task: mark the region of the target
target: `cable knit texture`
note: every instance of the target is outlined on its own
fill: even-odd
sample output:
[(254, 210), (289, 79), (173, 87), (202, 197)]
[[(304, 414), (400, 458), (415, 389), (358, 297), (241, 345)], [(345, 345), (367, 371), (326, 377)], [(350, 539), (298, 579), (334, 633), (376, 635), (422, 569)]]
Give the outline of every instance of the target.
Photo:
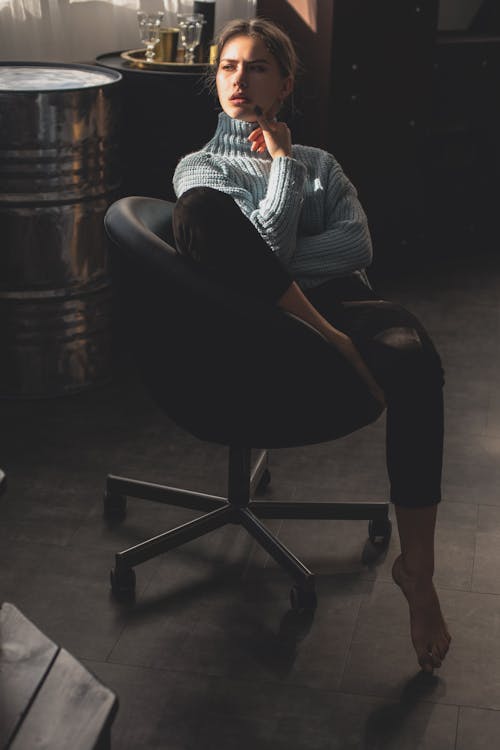
[(267, 153), (259, 154), (252, 152), (248, 136), (257, 124), (234, 119), (222, 112), (213, 138), (201, 150), (183, 157), (176, 168), (173, 181), (175, 193), (179, 197), (190, 188), (202, 186), (214, 188), (230, 195), (299, 284), (304, 288), (316, 286), (334, 277), (344, 276), (357, 272), (364, 276), (364, 270), (372, 260), (372, 247), (366, 217), (357, 197), (356, 191), (332, 155), (320, 149), (294, 144), (291, 157), (279, 157), (273, 160)]

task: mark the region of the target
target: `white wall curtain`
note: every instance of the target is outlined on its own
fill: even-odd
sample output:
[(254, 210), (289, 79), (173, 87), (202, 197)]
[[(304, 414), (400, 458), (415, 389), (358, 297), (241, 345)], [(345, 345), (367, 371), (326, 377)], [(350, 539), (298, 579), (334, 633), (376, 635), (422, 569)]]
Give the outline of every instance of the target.
[[(0, 0), (0, 61), (22, 61), (93, 62), (98, 54), (140, 47), (136, 17), (136, 11), (141, 8), (147, 10), (165, 10), (167, 20), (169, 16), (174, 20), (176, 12), (183, 12), (192, 9), (192, 0)], [(228, 20), (237, 17), (251, 17), (255, 15), (256, 0), (216, 0), (216, 29)]]

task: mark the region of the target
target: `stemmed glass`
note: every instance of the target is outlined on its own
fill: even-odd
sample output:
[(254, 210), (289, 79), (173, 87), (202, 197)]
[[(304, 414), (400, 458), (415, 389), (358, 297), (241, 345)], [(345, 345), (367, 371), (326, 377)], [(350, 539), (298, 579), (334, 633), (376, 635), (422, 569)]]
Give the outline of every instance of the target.
[(204, 17), (202, 13), (196, 14), (178, 14), (179, 39), (182, 47), (185, 49), (185, 62), (189, 64), (194, 63), (194, 51), (200, 43), (201, 37), (201, 33), (204, 21)]
[(148, 13), (141, 11), (137, 11), (137, 17), (139, 25), (141, 42), (146, 45), (146, 60), (151, 63), (154, 59), (155, 55), (154, 47), (160, 42), (160, 28), (164, 15), (164, 11), (159, 11)]

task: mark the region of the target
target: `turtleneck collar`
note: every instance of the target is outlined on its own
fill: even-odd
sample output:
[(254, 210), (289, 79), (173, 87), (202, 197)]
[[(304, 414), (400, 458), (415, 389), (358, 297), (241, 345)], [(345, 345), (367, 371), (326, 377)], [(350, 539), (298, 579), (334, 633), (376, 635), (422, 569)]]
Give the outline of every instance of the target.
[(217, 128), (213, 137), (204, 149), (206, 150), (222, 154), (228, 156), (249, 156), (261, 159), (270, 159), (267, 153), (261, 154), (251, 151), (251, 142), (248, 141), (248, 136), (257, 126), (257, 122), (248, 122), (229, 117), (225, 112), (221, 112), (219, 116)]

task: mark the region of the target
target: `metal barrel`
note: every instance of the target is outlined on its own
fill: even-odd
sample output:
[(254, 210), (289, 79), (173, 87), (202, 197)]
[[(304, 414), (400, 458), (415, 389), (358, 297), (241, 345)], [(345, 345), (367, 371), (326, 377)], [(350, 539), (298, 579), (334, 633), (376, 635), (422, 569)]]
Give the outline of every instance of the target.
[(117, 196), (122, 181), (118, 148), (121, 98), (119, 73), (101, 67), (71, 64), (2, 62), (0, 66), (0, 397), (30, 397), (64, 395), (107, 381), (111, 374), (111, 292), (103, 217), (108, 206)]

